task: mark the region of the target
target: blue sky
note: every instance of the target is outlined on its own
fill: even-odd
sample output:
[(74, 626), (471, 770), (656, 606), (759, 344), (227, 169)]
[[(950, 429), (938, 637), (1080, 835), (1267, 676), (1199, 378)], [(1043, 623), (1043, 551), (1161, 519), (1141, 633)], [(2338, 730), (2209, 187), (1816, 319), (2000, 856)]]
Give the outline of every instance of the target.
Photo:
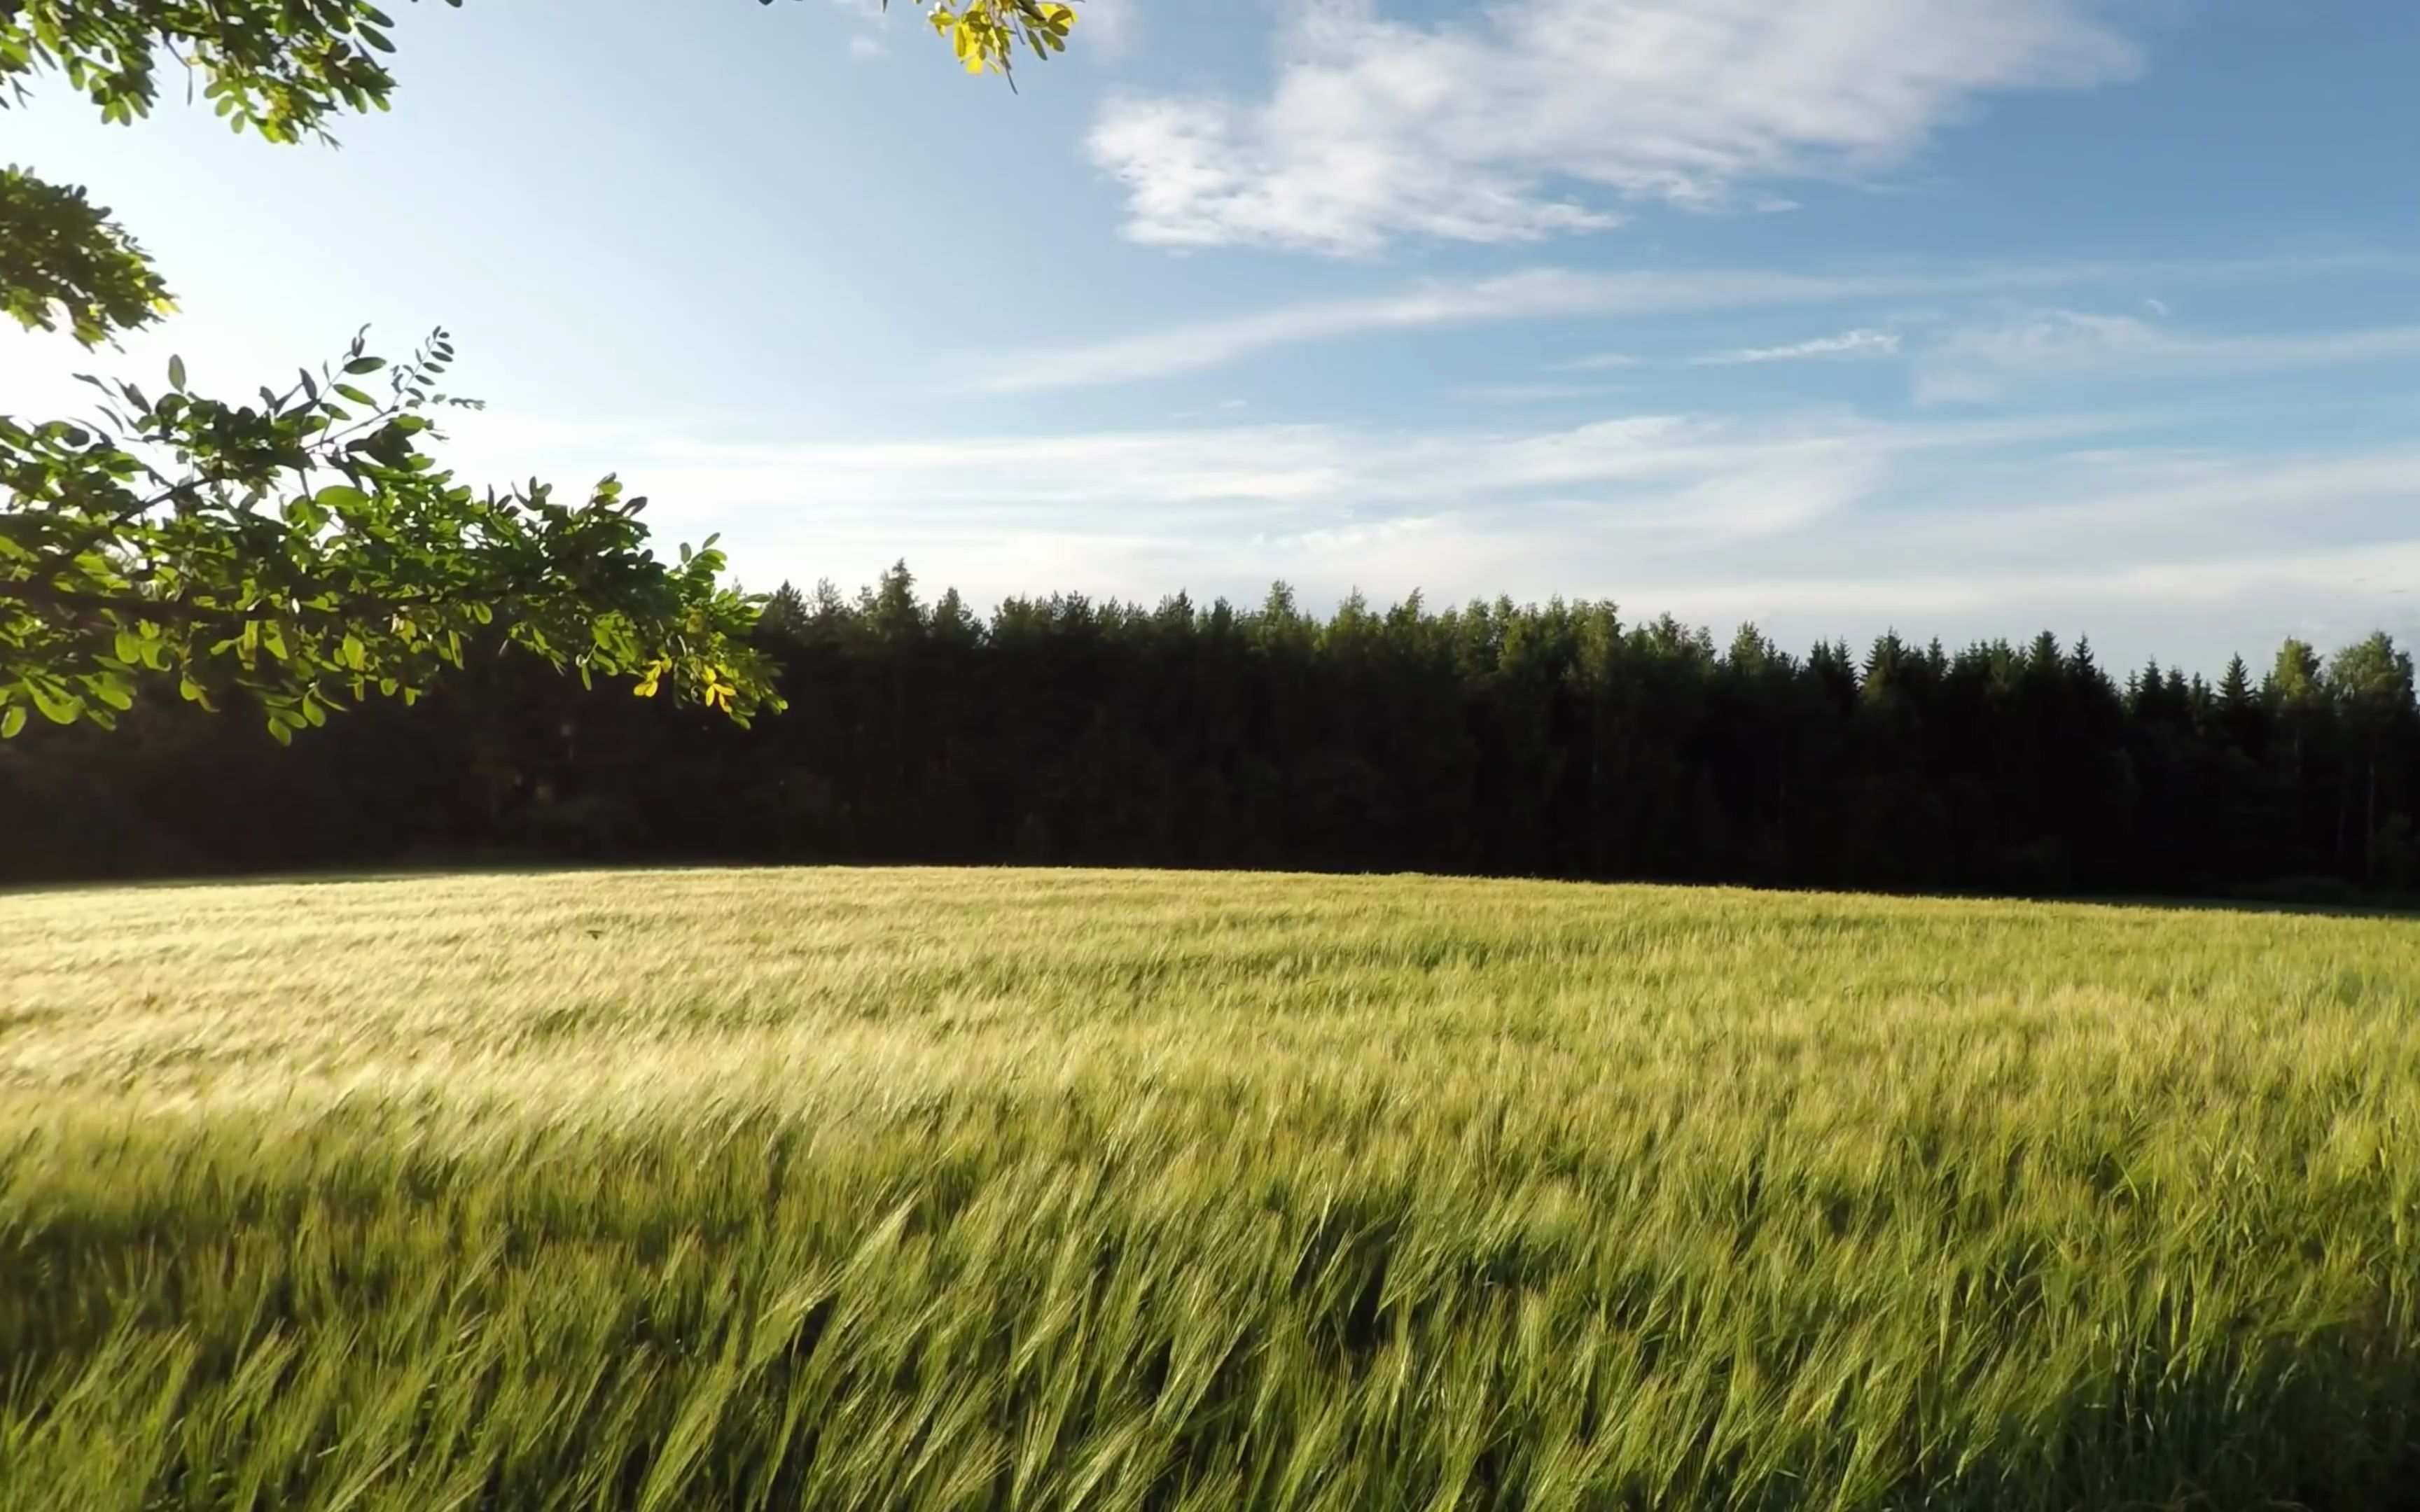
[(1011, 592), (1256, 599), (1280, 577), (1308, 598), (1614, 597), (1635, 618), (1669, 610), (1724, 634), (1745, 619), (1799, 646), (1820, 636), (2088, 634), (2108, 662), (2264, 660), (2281, 636), (2420, 635), (2420, 8), (2399, 0), (1087, 0), (1070, 56), (1022, 71), (1019, 93), (962, 76), (911, 12), (846, 0), (473, 0), (401, 6), (396, 109), (344, 126), (342, 150), (269, 148), (174, 99), (133, 129), (102, 128), (58, 87), (0, 118), (6, 158), (91, 185), (164, 263), (184, 313), (114, 354), (0, 337), (0, 409), (76, 409), (67, 374), (95, 368), (149, 378), (178, 350), (200, 383), (241, 391), (336, 349), (364, 322), (391, 348), (442, 322), (461, 347), (461, 384), (491, 408), (455, 425), (451, 455), (480, 479), (626, 477), (669, 540), (720, 531), (744, 580), (861, 583), (895, 558), (986, 605)]

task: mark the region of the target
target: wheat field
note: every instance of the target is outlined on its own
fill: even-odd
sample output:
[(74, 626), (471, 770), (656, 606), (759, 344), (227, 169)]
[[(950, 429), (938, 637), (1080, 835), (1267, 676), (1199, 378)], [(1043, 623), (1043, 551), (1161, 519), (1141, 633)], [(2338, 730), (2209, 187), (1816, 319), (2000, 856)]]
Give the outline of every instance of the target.
[(1392, 879), (1065, 872), (841, 871), (611, 873), (80, 891), (0, 898), (0, 1508), (39, 1509), (1398, 1508), (2375, 1507), (2420, 1504), (2420, 933), (2395, 919)]

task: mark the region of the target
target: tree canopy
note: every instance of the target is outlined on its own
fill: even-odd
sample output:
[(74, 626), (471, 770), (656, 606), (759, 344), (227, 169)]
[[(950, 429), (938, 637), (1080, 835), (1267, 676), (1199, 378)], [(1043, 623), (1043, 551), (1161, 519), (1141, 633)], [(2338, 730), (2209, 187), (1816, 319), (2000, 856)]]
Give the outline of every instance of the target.
[[(156, 398), (132, 382), (90, 380), (104, 397), (97, 417), (38, 421), (0, 415), (0, 735), (19, 733), (32, 710), (54, 722), (112, 725), (154, 673), (206, 706), (237, 690), (257, 702), (280, 740), (371, 690), (411, 698), (461, 655), (466, 631), (500, 624), (506, 642), (586, 676), (628, 676), (643, 696), (667, 689), (740, 720), (781, 704), (763, 656), (743, 639), (756, 603), (719, 582), (724, 561), (711, 542), (665, 564), (649, 552), (642, 507), (610, 477), (574, 503), (535, 480), (504, 494), (473, 492), (426, 451), (449, 399), (435, 387), (454, 354), (442, 331), (409, 361), (391, 367), (358, 338), (338, 362), (240, 404), (203, 395), (175, 360)], [(35, 82), (54, 75), (119, 125), (149, 115), (164, 64), (186, 69), (218, 116), (273, 144), (330, 139), (336, 116), (390, 107), (393, 19), (368, 0), (0, 0), (0, 109), (23, 102)], [(0, 309), (25, 328), (65, 332), (92, 347), (173, 312), (169, 285), (136, 239), (85, 190), (0, 167)], [(969, 70), (1008, 72), (1020, 47), (1040, 57), (1063, 48), (1074, 12), (1047, 0), (962, 0), (925, 10)]]
[[(1629, 619), (1606, 603), (1346, 604), (1319, 617), (1280, 589), (1259, 604), (1108, 602), (1073, 594), (979, 609), (894, 571), (862, 593), (776, 591), (751, 635), (773, 656), (792, 714), (751, 727), (550, 674), (534, 657), (493, 656), (497, 626), (466, 635), (466, 665), (413, 707), (381, 700), (289, 749), (263, 751), (254, 732), (168, 700), (129, 713), (116, 734), (36, 726), (0, 765), (0, 811), (13, 816), (0, 880), (509, 862), (1045, 863), (1477, 873), (1978, 892), (2265, 896), (2337, 903), (2420, 895), (2420, 717), (2407, 650), (2381, 635), (2324, 656), (2299, 642), (2269, 678), (2239, 660), (2210, 681), (2170, 663), (2119, 674), (2055, 635), (1953, 648), (1903, 636), (1787, 648), (1751, 626), (1720, 640), (1666, 618)], [(278, 802), (308, 809), (309, 826), (259, 826), (245, 816)]]
[(250, 694), (281, 741), (372, 690), (411, 699), (463, 656), (464, 636), (495, 624), (508, 643), (590, 676), (630, 675), (643, 694), (666, 687), (743, 721), (771, 698), (764, 657), (745, 641), (755, 606), (717, 580), (724, 561), (711, 542), (667, 568), (646, 553), (639, 508), (610, 477), (582, 503), (564, 503), (536, 480), (509, 494), (476, 494), (422, 451), (449, 398), (434, 388), (452, 354), (442, 332), (409, 361), (389, 368), (356, 339), (344, 363), (240, 408), (190, 391), (179, 362), (156, 398), (133, 383), (101, 384), (105, 431), (62, 421), (30, 425), (0, 416), (0, 481), (10, 496), (0, 532), (0, 734), (16, 735), (32, 709), (59, 724), (85, 718), (107, 727), (133, 702), (143, 672), (173, 674), (186, 698), (208, 707), (233, 690)]

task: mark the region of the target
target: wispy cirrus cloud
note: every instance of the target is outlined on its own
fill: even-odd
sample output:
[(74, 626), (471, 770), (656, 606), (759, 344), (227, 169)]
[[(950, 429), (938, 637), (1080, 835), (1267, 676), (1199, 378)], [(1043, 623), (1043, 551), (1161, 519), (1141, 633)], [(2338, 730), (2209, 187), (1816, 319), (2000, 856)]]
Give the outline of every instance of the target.
[[(1366, 297), (1310, 301), (1160, 327), (1128, 335), (995, 358), (975, 377), (974, 386), (996, 393), (1065, 389), (1163, 378), (1220, 367), (1276, 349), (1368, 335), (1566, 316), (1655, 318), (1727, 311), (1836, 306), (1862, 301), (2040, 298), (2096, 285), (2149, 282), (2218, 282), (2348, 271), (2409, 274), (2416, 266), (2392, 258), (2364, 256), (2146, 262), (2060, 262), (1842, 268), (1812, 270), (1735, 269), (1583, 270), (1543, 267), (1485, 278), (1432, 280)], [(1631, 365), (1627, 353), (1608, 352), (1558, 365), (1573, 372)]]
[(2420, 325), (2285, 332), (2219, 332), (2187, 331), (2139, 316), (2053, 308), (1954, 330), (1919, 353), (1915, 366), (1916, 398), (1932, 403), (1995, 401), (2030, 387), (2095, 378), (2137, 380), (2153, 376), (2208, 378), (2420, 360)]
[(588, 476), (613, 466), (656, 501), (657, 528), (675, 540), (719, 529), (753, 584), (829, 576), (854, 584), (903, 555), (930, 583), (958, 586), (980, 606), (1010, 594), (1072, 589), (1149, 601), (1172, 591), (1249, 597), (1281, 575), (1314, 600), (1358, 586), (1379, 596), (1611, 595), (1635, 607), (1830, 637), (1897, 625), (1948, 636), (2086, 629), (2113, 649), (2207, 658), (2264, 651), (2288, 630), (2326, 640), (2401, 625), (2420, 598), (2420, 448), (2409, 444), (2279, 455), (2222, 444), (2182, 448), (2164, 438), (2179, 416), (2106, 410), (2007, 419), (1879, 421), (1835, 409), (1776, 417), (1631, 413), (1574, 424), (1442, 430), (1327, 425), (1233, 424), (920, 441), (737, 444), (683, 439), (670, 427), (536, 426), (504, 412), (462, 417), (452, 452), (467, 476)]
[(1403, 236), (1501, 243), (1609, 226), (1625, 200), (1707, 206), (1774, 200), (1742, 192), (1761, 182), (1883, 173), (1905, 163), (1940, 130), (2000, 91), (2092, 87), (2133, 78), (2142, 66), (2137, 47), (2089, 0), (1503, 0), (1473, 21), (1419, 25), (1386, 20), (1368, 0), (1312, 0), (1297, 8), (1280, 40), (1284, 62), (1266, 100), (1251, 103), (1219, 96), (1126, 96), (1105, 108), (1088, 141), (1093, 161), (1127, 191), (1129, 238), (1170, 247), (1249, 243), (1336, 255), (1368, 254)]
[[(1836, 303), (1845, 301), (2091, 281), (2092, 269), (2011, 269), (1947, 272), (1882, 271), (1807, 273), (1743, 270), (1599, 271), (1539, 269), (1486, 279), (1432, 281), (1389, 294), (1297, 304), (1222, 318), (1181, 324), (1101, 342), (1030, 353), (1000, 361), (981, 380), (982, 388), (1005, 393), (1088, 386), (1165, 377), (1219, 367), (1272, 349), (1370, 334), (1565, 316), (1637, 316)], [(1627, 358), (1609, 354), (1577, 363), (1579, 369), (1625, 365)]]
[(1498, 382), (1457, 385), (1451, 392), (1458, 398), (1481, 402), (1512, 404), (1559, 401), (1584, 398), (1600, 398), (1616, 391), (1604, 385), (1562, 382)]
[[(1893, 480), (1958, 459), (1990, 458), (2055, 442), (2081, 444), (2119, 436), (2141, 417), (2109, 413), (1976, 421), (1880, 422), (1832, 409), (1773, 417), (1641, 412), (1559, 425), (1414, 430), (1373, 426), (1238, 424), (888, 442), (737, 443), (682, 438), (676, 429), (632, 426), (618, 434), (532, 423), (502, 412), (462, 417), (451, 451), (466, 477), (589, 474), (618, 467), (634, 490), (658, 499), (664, 529), (720, 528), (753, 561), (796, 577), (808, 542), (835, 550), (874, 540), (953, 563), (967, 588), (998, 587), (989, 551), (1022, 557), (1035, 541), (1155, 539), (1173, 562), (1194, 552), (1252, 551), (1279, 563), (1303, 540), (1441, 517), (1558, 517), (1589, 539), (1621, 539), (1643, 550), (1678, 549), (1689, 543), (1761, 541), (1838, 517), (1886, 492)], [(1460, 589), (1470, 574), (1457, 565), (1447, 577)], [(1177, 571), (1168, 587), (1200, 579)], [(1133, 592), (1130, 579), (1102, 585)]]
[(1791, 344), (1707, 354), (1695, 360), (1700, 365), (1745, 365), (1820, 359), (1869, 359), (1892, 357), (1900, 351), (1901, 338), (1895, 332), (1860, 329)]
[(1568, 372), (1592, 372), (1637, 366), (1638, 359), (1629, 354), (1621, 352), (1602, 352), (1550, 364), (1550, 370)]
[(464, 475), (482, 478), (489, 465), (523, 474), (534, 465), (579, 476), (578, 455), (621, 459), (634, 487), (667, 500), (711, 499), (734, 513), (828, 499), (833, 509), (872, 510), (895, 520), (906, 504), (951, 529), (1038, 517), (1094, 521), (1148, 511), (1171, 528), (1224, 531), (1310, 512), (1460, 504), (1523, 495), (1587, 496), (1630, 522), (1687, 518), (1691, 529), (1724, 528), (1721, 510), (1666, 508), (1656, 501), (1706, 489), (1739, 499), (1743, 480), (1761, 478), (1785, 493), (1814, 473), (1869, 472), (1897, 458), (2102, 437), (2132, 422), (2109, 414), (1897, 424), (1828, 410), (1774, 418), (1646, 412), (1529, 429), (1402, 429), (1373, 426), (1248, 424), (888, 442), (746, 443), (698, 440), (640, 428), (552, 424), (504, 414), (466, 415), (452, 424)]

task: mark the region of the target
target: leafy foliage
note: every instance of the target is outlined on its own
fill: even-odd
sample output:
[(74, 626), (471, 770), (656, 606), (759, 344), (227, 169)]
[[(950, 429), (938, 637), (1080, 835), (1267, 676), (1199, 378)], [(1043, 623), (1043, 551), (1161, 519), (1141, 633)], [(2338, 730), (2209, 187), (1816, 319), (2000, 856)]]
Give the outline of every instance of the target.
[[(148, 115), (157, 102), (163, 57), (199, 78), (201, 98), (237, 131), (252, 131), (270, 142), (332, 141), (331, 120), (341, 114), (388, 109), (396, 82), (385, 60), (394, 51), (391, 18), (370, 0), (0, 0), (0, 109), (23, 99), (34, 78), (54, 73), (92, 101), (105, 122), (127, 123)], [(166, 286), (139, 246), (77, 189), (50, 184), (13, 167), (0, 182), (0, 309), (29, 327), (54, 328), (62, 317), (85, 345), (148, 323), (170, 307)], [(1076, 13), (1055, 0), (933, 0), (926, 17), (969, 71), (1008, 74), (1020, 45), (1039, 58), (1063, 50)]]
[(55, 187), (12, 165), (0, 170), (0, 310), (27, 329), (56, 330), (63, 319), (76, 339), (88, 347), (99, 344), (112, 332), (142, 326), (174, 307), (164, 284), (141, 249), (101, 207), (93, 206), (84, 189)]
[(395, 82), (380, 57), (393, 52), (391, 19), (367, 0), (18, 0), (0, 12), (0, 83), (21, 97), (30, 76), (54, 70), (99, 107), (105, 121), (123, 123), (147, 114), (157, 100), (160, 56), (163, 53), (202, 79), (202, 97), (237, 131), (252, 129), (274, 143), (325, 135), (327, 118), (335, 114), (385, 108)]
[[(237, 688), (257, 700), (281, 743), (373, 689), (411, 701), (442, 668), (461, 666), (466, 638), (487, 630), (582, 677), (629, 675), (644, 696), (668, 687), (743, 724), (760, 708), (779, 708), (763, 656), (745, 642), (754, 603), (716, 581), (724, 561), (711, 540), (667, 570), (647, 552), (640, 507), (609, 477), (583, 505), (562, 504), (537, 481), (504, 496), (476, 495), (422, 450), (443, 398), (430, 387), (452, 355), (442, 336), (390, 376), (388, 398), (377, 401), (354, 383), (385, 366), (356, 340), (341, 368), (240, 407), (189, 392), (180, 362), (156, 400), (132, 383), (101, 384), (108, 425), (0, 420), (0, 738), (18, 735), (33, 709), (51, 721), (115, 727), (148, 672), (174, 674), (183, 697), (207, 708)], [(279, 144), (327, 138), (332, 116), (389, 106), (392, 19), (367, 0), (15, 0), (0, 5), (0, 108), (22, 101), (34, 77), (56, 73), (117, 124), (149, 114), (164, 55), (201, 79), (201, 95), (230, 126)], [(0, 308), (27, 328), (68, 329), (87, 347), (147, 323), (173, 307), (165, 285), (135, 241), (85, 194), (12, 167), (0, 174)], [(967, 0), (933, 6), (928, 17), (970, 70), (1007, 72), (1020, 42), (1040, 57), (1063, 48), (1073, 10), (1047, 0)]]
[(1047, 59), (1051, 54), (1063, 51), (1076, 17), (1070, 6), (1045, 0), (964, 0), (955, 6), (934, 0), (926, 18), (936, 32), (950, 41), (960, 63), (970, 73), (993, 71), (1008, 77), (1020, 42), (1037, 58)]
[[(115, 726), (150, 673), (172, 674), (186, 698), (208, 708), (239, 689), (259, 702), (281, 742), (374, 690), (411, 700), (464, 657), (466, 638), (487, 632), (583, 676), (629, 676), (647, 696), (666, 688), (739, 721), (779, 704), (762, 656), (745, 642), (753, 603), (716, 581), (724, 561), (710, 542), (669, 568), (650, 556), (637, 501), (608, 478), (583, 504), (566, 504), (536, 481), (504, 496), (475, 494), (423, 451), (442, 399), (430, 387), (451, 355), (442, 338), (390, 376), (390, 396), (377, 401), (356, 384), (384, 365), (356, 342), (341, 366), (241, 407), (189, 392), (179, 363), (156, 400), (132, 383), (103, 384), (105, 424), (0, 419), (0, 737), (21, 733), (33, 711), (54, 722)], [(393, 19), (368, 0), (16, 0), (0, 5), (0, 108), (22, 102), (36, 79), (55, 75), (117, 124), (148, 115), (165, 65), (185, 69), (218, 116), (273, 144), (329, 139), (335, 116), (389, 108)], [(27, 328), (66, 329), (87, 347), (151, 322), (173, 307), (166, 286), (136, 241), (85, 193), (11, 166), (0, 177), (0, 309)], [(1042, 55), (1062, 46), (1073, 12), (1037, 0), (976, 0), (932, 15), (970, 69), (1006, 69), (1019, 41)]]
[(741, 720), (779, 701), (745, 635), (755, 615), (752, 600), (716, 582), (724, 561), (710, 542), (668, 570), (647, 552), (642, 507), (609, 478), (584, 504), (565, 503), (538, 482), (505, 495), (475, 493), (422, 450), (449, 398), (435, 388), (453, 354), (442, 332), (411, 360), (386, 372), (383, 397), (360, 387), (387, 366), (356, 338), (341, 364), (241, 407), (194, 392), (178, 361), (156, 398), (131, 383), (102, 384), (104, 424), (0, 423), (0, 735), (19, 733), (31, 709), (57, 724), (87, 719), (107, 729), (133, 703), (146, 671), (173, 676), (186, 698), (208, 707), (238, 688), (257, 701), (280, 741), (373, 690), (411, 700), (444, 668), (461, 665), (466, 639), (494, 625), (504, 640), (584, 677), (631, 675), (645, 695), (666, 687)]
[[(277, 144), (329, 137), (328, 120), (336, 114), (386, 108), (395, 82), (381, 57), (392, 51), (390, 17), (365, 0), (17, 0), (0, 7), (0, 108), (23, 100), (33, 78), (52, 72), (92, 101), (105, 122), (126, 123), (147, 115), (157, 101), (163, 54), (201, 79), (201, 96), (236, 131), (250, 130)], [(149, 322), (170, 308), (166, 287), (139, 246), (79, 189), (48, 184), (23, 169), (10, 168), (0, 181), (0, 308), (28, 327), (54, 329), (61, 316), (86, 346)]]

